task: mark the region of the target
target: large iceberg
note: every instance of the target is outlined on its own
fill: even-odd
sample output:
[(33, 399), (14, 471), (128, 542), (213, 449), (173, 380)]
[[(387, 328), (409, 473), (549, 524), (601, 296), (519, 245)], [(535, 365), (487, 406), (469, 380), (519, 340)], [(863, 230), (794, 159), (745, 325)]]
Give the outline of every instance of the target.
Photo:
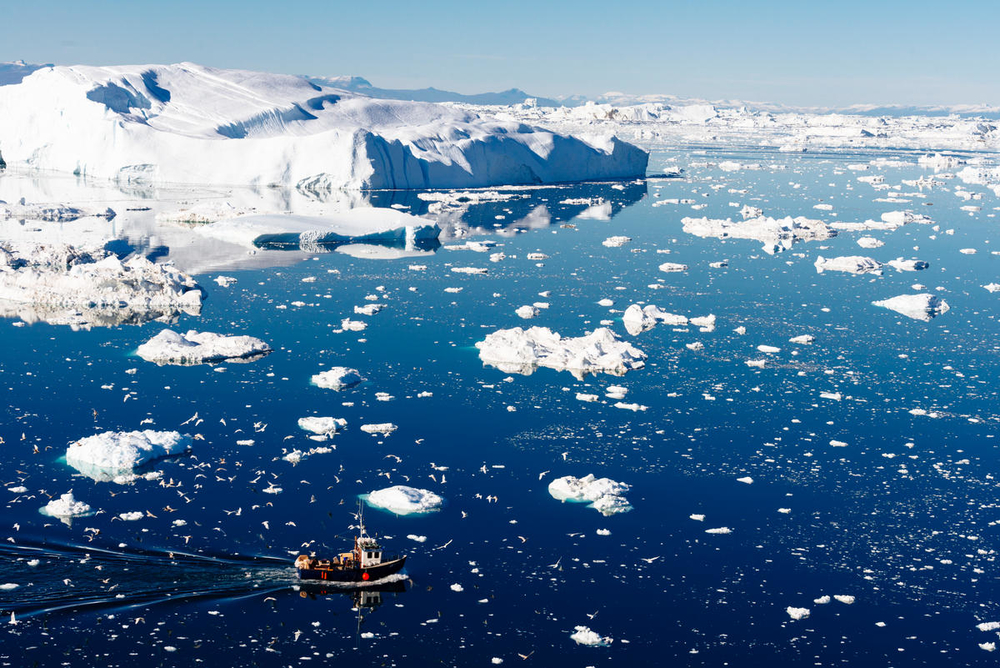
[(643, 368), (647, 354), (627, 343), (622, 341), (608, 328), (599, 328), (589, 334), (577, 338), (563, 337), (545, 327), (533, 327), (526, 329), (516, 327), (511, 329), (502, 329), (487, 335), (486, 339), (475, 344), (480, 351), (480, 357), (483, 362), (495, 366), (504, 372), (529, 374), (538, 366), (570, 371), (580, 378), (588, 373), (602, 372), (621, 376), (630, 370)]
[(192, 437), (175, 431), (161, 431), (145, 430), (126, 432), (105, 432), (81, 439), (70, 444), (66, 453), (67, 464), (97, 481), (109, 481), (125, 479), (138, 467), (158, 458), (182, 454), (191, 449)]
[(191, 365), (224, 361), (247, 362), (259, 359), (272, 351), (271, 347), (259, 339), (248, 336), (227, 336), (209, 332), (198, 332), (190, 329), (185, 335), (169, 330), (164, 330), (137, 348), (137, 355), (145, 360), (159, 364)]
[(65, 66), (42, 68), (14, 84), (0, 87), (0, 149), (7, 164), (129, 182), (282, 186), (318, 192), (334, 189), (394, 189), (489, 186), (503, 184), (533, 184), (644, 177), (649, 153), (611, 136), (582, 139), (515, 122), (484, 119), (473, 112), (439, 104), (381, 100), (312, 82), (303, 77), (211, 68), (189, 63), (103, 67)]

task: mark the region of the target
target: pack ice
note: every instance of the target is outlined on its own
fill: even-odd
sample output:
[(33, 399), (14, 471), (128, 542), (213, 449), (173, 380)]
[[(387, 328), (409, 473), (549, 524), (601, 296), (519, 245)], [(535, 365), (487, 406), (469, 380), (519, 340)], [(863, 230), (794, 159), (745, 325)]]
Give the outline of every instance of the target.
[(836, 236), (837, 232), (822, 221), (801, 217), (787, 217), (780, 219), (762, 216), (734, 222), (732, 219), (682, 218), (683, 232), (702, 237), (745, 239), (757, 240), (763, 244), (763, 250), (771, 255), (791, 248), (794, 243), (801, 241), (826, 240)]
[(547, 328), (533, 327), (526, 329), (516, 327), (511, 329), (502, 329), (490, 334), (482, 341), (476, 343), (482, 361), (508, 373), (531, 374), (537, 366), (569, 371), (581, 379), (585, 374), (601, 372), (623, 376), (627, 371), (644, 367), (647, 354), (620, 339), (609, 329), (603, 327), (581, 337), (563, 337)]
[(262, 357), (271, 352), (271, 347), (259, 339), (248, 336), (227, 336), (209, 332), (199, 332), (192, 330), (182, 334), (169, 330), (164, 330), (137, 348), (137, 353), (142, 359), (159, 364), (191, 365), (227, 361), (239, 361), (248, 362)]
[(579, 139), (512, 121), (486, 120), (473, 112), (439, 104), (381, 100), (308, 81), (304, 77), (210, 68), (190, 63), (167, 65), (47, 67), (34, 72), (19, 83), (0, 87), (0, 147), (7, 164), (129, 182), (207, 184), (278, 185), (308, 190), (478, 187), (502, 184), (531, 184), (643, 177), (649, 153), (613, 137)]
[(927, 322), (938, 315), (947, 312), (950, 308), (946, 301), (934, 295), (927, 293), (919, 294), (906, 294), (879, 301), (873, 301), (873, 305), (889, 309), (913, 319)]
[(202, 294), (194, 279), (169, 265), (156, 264), (139, 255), (124, 262), (104, 250), (86, 251), (63, 245), (32, 245), (18, 246), (0, 242), (0, 300), (32, 306), (41, 313), (39, 319), (83, 325), (111, 325), (129, 322), (143, 322), (184, 312), (194, 315), (200, 313)]
[(607, 516), (628, 511), (633, 508), (624, 496), (631, 488), (628, 484), (617, 482), (607, 478), (596, 478), (592, 473), (584, 477), (565, 476), (554, 480), (549, 484), (548, 489), (550, 495), (558, 500), (585, 503)]
[(381, 508), (400, 515), (431, 512), (440, 508), (443, 503), (443, 499), (432, 491), (401, 485), (374, 491), (367, 495), (366, 500), (370, 505)]
[(70, 444), (66, 453), (67, 464), (96, 481), (111, 481), (133, 473), (134, 469), (153, 460), (167, 456), (181, 454), (190, 450), (192, 442), (191, 436), (174, 431), (162, 431), (145, 430), (125, 432), (105, 432), (81, 439)]

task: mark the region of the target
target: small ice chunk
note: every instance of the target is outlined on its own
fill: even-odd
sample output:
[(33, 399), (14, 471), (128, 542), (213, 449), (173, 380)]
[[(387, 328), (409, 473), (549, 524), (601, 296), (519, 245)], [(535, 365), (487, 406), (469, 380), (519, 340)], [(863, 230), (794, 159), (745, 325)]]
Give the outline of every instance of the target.
[(660, 271), (669, 273), (676, 272), (683, 272), (688, 270), (688, 265), (679, 263), (667, 262), (662, 264), (658, 267)]
[(480, 357), (483, 362), (494, 366), (506, 373), (530, 374), (539, 366), (562, 370), (568, 370), (580, 377), (588, 373), (604, 372), (616, 375), (623, 375), (630, 370), (642, 368), (645, 364), (646, 354), (627, 343), (622, 341), (608, 328), (600, 328), (589, 334), (577, 338), (563, 337), (547, 328), (535, 327), (524, 329), (518, 328), (502, 329), (488, 335), (486, 339), (475, 344), (480, 351)]
[(409, 539), (421, 543), (426, 542), (428, 536), (412, 534), (408, 534), (407, 537)]
[(455, 592), (464, 592), (464, 587), (460, 584), (456, 583), (451, 585), (450, 584), (450, 589)]
[(395, 424), (389, 423), (377, 423), (375, 424), (367, 424), (361, 425), (360, 429), (366, 433), (377, 435), (387, 436), (399, 428)]
[(813, 600), (813, 604), (822, 605), (829, 604), (831, 601), (831, 597), (828, 595), (824, 595), (820, 597)]
[(746, 484), (753, 484), (754, 480), (751, 476), (746, 476), (744, 477), (738, 478), (737, 481)]
[(305, 417), (298, 420), (298, 426), (302, 429), (318, 435), (331, 435), (343, 429), (348, 422), (343, 418), (323, 417)]
[(851, 595), (834, 595), (833, 598), (839, 602), (849, 605), (855, 603), (855, 596)]
[(763, 353), (771, 353), (769, 354), (779, 353), (781, 349), (777, 347), (766, 345), (757, 345), (757, 350)]
[(354, 385), (364, 380), (357, 370), (346, 367), (338, 366), (312, 376), (312, 383), (321, 388), (336, 390), (340, 390)]
[(692, 514), (688, 516), (692, 520), (701, 522), (705, 520), (705, 515), (703, 514)]
[(609, 637), (603, 637), (585, 626), (576, 626), (574, 633), (570, 636), (577, 644), (594, 647), (605, 647), (609, 646), (613, 643), (613, 639)]
[(863, 236), (856, 241), (857, 245), (863, 248), (870, 249), (878, 248), (884, 246), (884, 242), (876, 238), (869, 236)]
[(927, 269), (929, 266), (929, 262), (918, 260), (905, 260), (901, 257), (894, 260), (890, 260), (887, 264), (900, 272), (907, 271), (918, 271)]
[(789, 341), (791, 343), (803, 345), (814, 343), (815, 337), (812, 335), (805, 334), (791, 338)]
[(873, 305), (889, 309), (912, 319), (928, 322), (933, 318), (948, 311), (950, 307), (944, 299), (928, 293), (920, 294), (904, 294), (886, 300), (874, 301)]
[(881, 273), (883, 265), (874, 259), (862, 256), (844, 256), (832, 258), (825, 258), (819, 255), (814, 264), (818, 274), (827, 271), (837, 271), (855, 274)]
[(810, 616), (810, 611), (808, 608), (804, 608), (788, 606), (786, 609), (786, 613), (794, 620), (799, 620), (807, 618)]
[(595, 394), (577, 393), (575, 398), (580, 401), (587, 402), (594, 402), (598, 401), (599, 397)]
[(626, 244), (632, 240), (630, 237), (624, 236), (613, 236), (604, 240), (601, 244), (607, 247), (620, 247)]
[(419, 514), (438, 510), (443, 504), (443, 499), (432, 491), (401, 485), (374, 491), (364, 497), (369, 505), (387, 510), (400, 515)]
[(516, 309), (515, 313), (522, 319), (530, 319), (539, 315), (540, 309), (532, 305), (524, 305)]
[(591, 507), (606, 515), (626, 512), (632, 508), (624, 496), (630, 489), (629, 485), (606, 478), (596, 478), (592, 473), (584, 477), (565, 476), (554, 480), (548, 485), (548, 491), (552, 497), (561, 501), (566, 501), (578, 503), (589, 503)]
[(705, 533), (709, 534), (718, 535), (726, 535), (732, 533), (732, 529), (728, 527), (719, 527), (705, 530)]
[(71, 490), (70, 492), (63, 494), (57, 499), (50, 500), (40, 511), (44, 514), (52, 517), (63, 518), (69, 518), (85, 516), (91, 513), (91, 506), (84, 502), (75, 499)]

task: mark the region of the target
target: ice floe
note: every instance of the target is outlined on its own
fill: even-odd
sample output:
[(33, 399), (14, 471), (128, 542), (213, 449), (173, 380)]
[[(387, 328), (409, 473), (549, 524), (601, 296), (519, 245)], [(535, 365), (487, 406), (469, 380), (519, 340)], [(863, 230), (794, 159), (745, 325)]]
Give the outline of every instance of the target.
[(362, 382), (364, 379), (357, 370), (346, 367), (338, 366), (312, 376), (311, 381), (316, 386), (327, 389), (338, 390), (347, 388)]
[(90, 505), (82, 501), (76, 500), (71, 490), (70, 491), (53, 500), (49, 501), (40, 511), (42, 514), (58, 518), (72, 518), (86, 516), (92, 514), (92, 510)]
[(613, 643), (613, 639), (609, 637), (603, 637), (593, 631), (588, 626), (574, 626), (574, 632), (569, 636), (576, 644), (594, 647), (605, 647), (609, 646)]
[(886, 308), (912, 319), (928, 322), (933, 318), (948, 311), (950, 307), (946, 301), (935, 295), (927, 293), (920, 294), (903, 294), (889, 299), (871, 302), (876, 306)]
[(437, 510), (443, 505), (443, 498), (428, 490), (402, 485), (397, 485), (374, 491), (365, 496), (367, 503), (372, 506), (384, 509), (399, 515), (404, 515), (425, 513)]
[[(639, 306), (638, 304), (632, 304), (625, 311), (622, 317), (624, 327), (629, 334), (633, 336), (651, 329), (658, 323), (674, 326), (686, 326), (689, 322), (689, 317), (666, 312), (654, 305)], [(707, 316), (711, 318), (711, 324), (714, 325), (714, 316)], [(708, 321), (703, 321), (702, 326), (708, 326)], [(692, 324), (699, 324), (692, 319)]]
[(78, 440), (70, 444), (66, 453), (67, 464), (96, 481), (129, 481), (135, 469), (158, 458), (185, 453), (191, 449), (192, 438), (188, 435), (173, 431), (161, 431), (146, 430), (125, 432), (104, 432)]
[(786, 613), (794, 620), (801, 620), (809, 617), (811, 613), (809, 609), (807, 608), (788, 606), (786, 609)]
[(319, 436), (331, 436), (346, 427), (347, 422), (344, 418), (322, 417), (310, 417), (299, 418), (297, 423), (300, 428)]
[(578, 337), (563, 337), (547, 328), (535, 327), (524, 329), (519, 327), (511, 329), (502, 329), (490, 334), (482, 341), (476, 343), (482, 361), (508, 373), (530, 374), (538, 366), (569, 371), (580, 378), (589, 373), (603, 372), (615, 375), (623, 375), (630, 370), (642, 368), (645, 364), (646, 354), (620, 339), (608, 328), (599, 328), (589, 334)]
[(688, 218), (682, 218), (683, 231), (696, 236), (723, 239), (747, 239), (762, 242), (764, 252), (772, 254), (789, 249), (795, 242), (806, 241), (825, 240), (836, 236), (837, 232), (822, 221), (799, 217), (787, 217), (778, 219), (763, 216), (734, 222), (730, 219)]
[(191, 365), (224, 361), (239, 362), (247, 362), (259, 359), (271, 352), (271, 347), (259, 339), (249, 336), (227, 336), (209, 332), (199, 332), (192, 330), (182, 334), (169, 330), (164, 330), (137, 348), (138, 356), (148, 361), (160, 364)]
[(882, 263), (870, 258), (862, 256), (845, 256), (830, 258), (825, 258), (822, 256), (818, 256), (814, 264), (818, 274), (827, 271), (836, 271), (855, 274), (882, 273)]
[(633, 509), (624, 496), (630, 489), (629, 485), (606, 478), (596, 478), (592, 473), (580, 478), (566, 476), (553, 480), (548, 486), (548, 491), (552, 497), (562, 501), (589, 503), (591, 507), (607, 516), (628, 511)]

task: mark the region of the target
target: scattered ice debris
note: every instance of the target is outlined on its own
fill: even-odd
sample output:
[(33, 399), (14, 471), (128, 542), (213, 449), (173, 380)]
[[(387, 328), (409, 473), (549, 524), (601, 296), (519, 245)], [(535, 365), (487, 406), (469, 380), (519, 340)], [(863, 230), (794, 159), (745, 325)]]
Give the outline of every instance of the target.
[(146, 463), (162, 457), (181, 454), (190, 450), (192, 443), (191, 436), (174, 431), (159, 431), (145, 430), (126, 432), (105, 432), (81, 439), (70, 444), (67, 450), (66, 457), (67, 464), (97, 481), (111, 481), (121, 476), (126, 476), (133, 473), (134, 469)]
[(791, 248), (794, 243), (801, 241), (825, 240), (836, 236), (837, 232), (821, 221), (803, 217), (776, 219), (768, 217), (749, 218), (741, 222), (735, 222), (730, 219), (714, 219), (702, 218), (698, 219), (686, 217), (682, 219), (683, 231), (701, 237), (712, 237), (720, 239), (747, 239), (756, 240), (764, 244), (763, 250), (771, 255)]
[(548, 490), (551, 496), (561, 501), (566, 501), (591, 504), (589, 506), (607, 516), (628, 511), (633, 509), (624, 496), (630, 489), (629, 485), (606, 478), (596, 478), (592, 473), (584, 477), (565, 476), (554, 480), (548, 485)]
[(786, 609), (786, 613), (794, 620), (801, 620), (810, 617), (810, 610), (807, 608), (803, 608), (788, 606)]
[(443, 499), (432, 491), (401, 485), (374, 491), (364, 497), (369, 505), (387, 510), (399, 515), (418, 514), (437, 510), (443, 505)]
[(856, 274), (881, 273), (883, 265), (874, 259), (862, 256), (846, 256), (831, 258), (825, 258), (819, 255), (814, 265), (818, 273), (822, 273), (825, 271), (837, 271)]
[(589, 334), (577, 338), (563, 337), (547, 328), (535, 327), (524, 329), (518, 327), (511, 329), (502, 329), (488, 335), (486, 339), (475, 344), (480, 351), (480, 357), (483, 362), (494, 366), (506, 373), (531, 374), (537, 366), (569, 371), (581, 379), (585, 374), (601, 372), (622, 376), (628, 371), (641, 368), (645, 365), (646, 354), (618, 338), (612, 331), (606, 328), (599, 328)]
[(62, 494), (59, 498), (49, 501), (40, 511), (42, 514), (58, 518), (71, 518), (85, 516), (91, 514), (91, 506), (83, 501), (76, 500), (72, 491)]
[(345, 427), (347, 422), (344, 418), (323, 417), (303, 417), (298, 420), (298, 426), (302, 429), (319, 436), (331, 436)]
[(948, 311), (950, 307), (944, 299), (928, 293), (921, 294), (904, 294), (886, 300), (874, 301), (873, 305), (889, 309), (912, 319), (928, 322), (933, 318)]
[(148, 361), (159, 364), (191, 365), (224, 361), (235, 362), (247, 362), (259, 359), (271, 352), (271, 347), (259, 339), (249, 336), (226, 336), (210, 332), (198, 332), (190, 329), (186, 334), (181, 334), (168, 329), (162, 331), (137, 349), (138, 356)]
[(516, 309), (515, 313), (522, 319), (530, 319), (539, 315), (540, 309), (531, 305), (524, 305)]
[(898, 258), (894, 260), (890, 260), (887, 264), (898, 271), (918, 271), (926, 269), (929, 267), (929, 263), (925, 261), (915, 260), (905, 260), (902, 258)]
[(136, 324), (184, 312), (194, 315), (200, 314), (202, 293), (193, 278), (169, 265), (155, 264), (144, 257), (136, 256), (124, 262), (104, 250), (87, 252), (63, 245), (21, 247), (0, 241), (0, 300), (34, 306), (34, 318), (55, 324), (68, 324), (75, 327), (114, 326), (125, 323)]
[(732, 533), (732, 529), (728, 527), (719, 527), (717, 528), (706, 529), (705, 533), (709, 534), (718, 535), (726, 535)]
[(864, 236), (856, 240), (857, 245), (863, 248), (870, 249), (878, 248), (884, 246), (884, 242), (876, 238), (869, 236)]
[(601, 244), (607, 247), (620, 247), (632, 241), (631, 237), (625, 236), (611, 236), (604, 240)]
[(690, 320), (685, 316), (668, 313), (653, 304), (642, 307), (637, 304), (632, 304), (625, 311), (622, 318), (626, 331), (633, 336), (651, 329), (658, 323), (674, 326), (686, 326)]
[(613, 643), (613, 639), (609, 637), (603, 637), (585, 626), (576, 626), (574, 633), (571, 634), (571, 639), (578, 644), (593, 647), (605, 647), (609, 646)]
[(387, 436), (399, 428), (394, 424), (390, 423), (377, 423), (375, 424), (367, 424), (361, 425), (360, 429), (366, 433), (374, 435), (378, 435)]
[(338, 390), (344, 389), (360, 383), (364, 380), (358, 371), (351, 368), (338, 366), (312, 376), (312, 383), (319, 387), (327, 389)]
[(813, 343), (815, 340), (815, 336), (806, 334), (804, 335), (800, 335), (789, 339), (789, 342), (795, 344), (804, 345)]
[(667, 262), (659, 265), (658, 269), (663, 272), (683, 272), (688, 270), (688, 265), (677, 263)]

